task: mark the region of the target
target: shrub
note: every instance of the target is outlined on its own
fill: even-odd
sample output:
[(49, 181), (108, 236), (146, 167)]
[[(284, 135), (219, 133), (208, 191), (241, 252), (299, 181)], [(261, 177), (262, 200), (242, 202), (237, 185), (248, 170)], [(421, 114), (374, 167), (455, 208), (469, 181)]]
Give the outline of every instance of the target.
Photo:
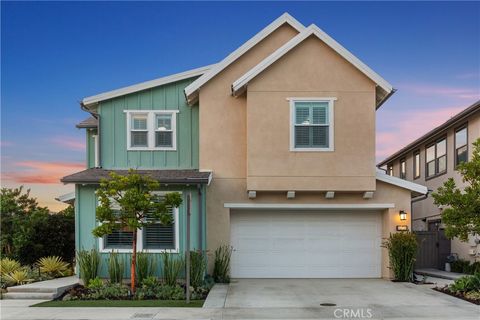
[(411, 281), (413, 277), (413, 271), (417, 249), (418, 246), (415, 234), (410, 232), (391, 233), (389, 238), (383, 242), (383, 247), (388, 248), (390, 263), (390, 267), (393, 271), (395, 280), (402, 281)]
[(77, 254), (77, 259), (79, 266), (80, 272), (80, 276), (86, 286), (91, 279), (97, 278), (98, 271), (100, 264), (100, 255), (96, 249), (91, 249), (90, 251), (84, 250), (80, 250)]
[(183, 288), (177, 285), (172, 286), (168, 285), (163, 285), (154, 277), (149, 277), (143, 280), (141, 286), (137, 290), (135, 294), (135, 298), (140, 300), (149, 299), (172, 300), (181, 300), (185, 298), (185, 294)]
[(124, 274), (125, 266), (123, 258), (120, 258), (119, 254), (117, 252), (113, 251), (112, 251), (109, 256), (108, 261), (108, 270), (110, 279), (110, 283), (122, 283)]
[(35, 280), (30, 277), (28, 270), (23, 268), (14, 271), (6, 275), (5, 276), (6, 281), (10, 284), (15, 285), (20, 285), (28, 283), (33, 281)]
[(68, 273), (69, 269), (69, 264), (63, 261), (61, 257), (55, 256), (51, 256), (47, 257), (44, 257), (38, 260), (37, 264), (41, 272), (53, 277), (60, 276), (64, 276)]
[(216, 249), (215, 252), (214, 264), (213, 277), (216, 283), (229, 283), (230, 281), (229, 273), (230, 269), (230, 263), (232, 251), (232, 247), (227, 245), (223, 245)]
[(468, 274), (474, 274), (478, 272), (480, 272), (480, 262), (475, 262), (471, 263), (468, 261), (461, 259), (460, 259), (451, 263), (451, 271), (454, 272)]
[(102, 299), (111, 300), (116, 300), (127, 299), (129, 296), (129, 288), (121, 284), (116, 283), (114, 284), (106, 284), (101, 286), (90, 288), (89, 286), (89, 293), (83, 298), (90, 300), (98, 300)]
[(7, 258), (2, 258), (0, 261), (0, 276), (5, 276), (5, 275), (13, 272), (21, 268), (21, 266), (19, 262), (15, 260)]
[(480, 273), (475, 273), (477, 274), (462, 277), (454, 281), (454, 283), (449, 286), (450, 291), (457, 293), (463, 293), (471, 291), (480, 291)]
[(137, 279), (136, 279), (138, 283), (142, 283), (145, 278), (154, 276), (155, 271), (157, 263), (156, 262), (155, 257), (148, 253), (144, 252), (140, 252), (138, 253), (137, 254), (137, 266), (136, 270), (137, 274)]
[(87, 286), (85, 286), (89, 289), (99, 289), (103, 287), (104, 285), (103, 281), (99, 277), (95, 277), (97, 278), (90, 279)]
[(191, 286), (195, 288), (201, 287), (203, 285), (205, 272), (206, 268), (206, 260), (204, 254), (200, 251), (191, 251), (190, 254), (190, 268)]
[(180, 257), (176, 257), (170, 253), (162, 253), (163, 267), (163, 278), (165, 283), (170, 286), (174, 286), (177, 284), (177, 280), (183, 268), (184, 264), (184, 260)]

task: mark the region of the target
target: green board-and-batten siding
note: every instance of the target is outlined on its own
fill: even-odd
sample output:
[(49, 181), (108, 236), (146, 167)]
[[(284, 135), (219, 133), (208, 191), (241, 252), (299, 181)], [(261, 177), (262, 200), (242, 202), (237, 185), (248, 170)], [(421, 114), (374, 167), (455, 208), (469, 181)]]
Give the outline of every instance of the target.
[[(196, 106), (191, 107), (187, 105), (183, 89), (195, 79), (188, 79), (116, 98), (100, 103), (98, 111), (100, 115), (101, 145), (101, 164), (104, 169), (114, 169), (142, 168), (147, 169), (194, 169), (198, 168), (199, 151), (198, 146), (199, 121), (198, 110)], [(177, 151), (127, 151), (126, 114), (123, 110), (179, 110), (177, 117)]]
[[(95, 193), (95, 186), (91, 185), (76, 185), (75, 222), (76, 231), (75, 236), (76, 246), (76, 250), (89, 250), (93, 248), (99, 250), (99, 243), (98, 239), (92, 235), (92, 230), (97, 224), (95, 214), (97, 201)], [(198, 208), (199, 196), (197, 186), (187, 187), (174, 186), (176, 187), (162, 188), (162, 190), (177, 191), (182, 193), (183, 202), (179, 209), (179, 255), (184, 255), (186, 244), (186, 219), (187, 211), (186, 207), (187, 201), (187, 194), (191, 193), (192, 197), (191, 216), (191, 237), (190, 246), (191, 250), (200, 249), (199, 240), (200, 233), (199, 226), (201, 220), (202, 250), (205, 250), (206, 237), (205, 236), (206, 226), (205, 209), (205, 187), (202, 185), (202, 219), (200, 219)], [(108, 274), (107, 270), (109, 253), (101, 253), (101, 266), (99, 276), (103, 278), (108, 278)], [(151, 255), (157, 262), (157, 276), (161, 276), (161, 255), (158, 253), (151, 253)], [(121, 255), (127, 265), (130, 260), (130, 254), (122, 254)], [(125, 267), (125, 278), (129, 278), (129, 267)], [(77, 271), (79, 270), (77, 265)]]

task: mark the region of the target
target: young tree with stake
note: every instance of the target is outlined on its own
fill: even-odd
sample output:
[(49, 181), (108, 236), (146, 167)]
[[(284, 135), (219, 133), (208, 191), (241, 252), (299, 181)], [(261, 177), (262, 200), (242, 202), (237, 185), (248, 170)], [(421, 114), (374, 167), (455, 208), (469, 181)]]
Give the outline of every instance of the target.
[[(127, 175), (120, 175), (113, 172), (110, 175), (110, 179), (105, 179), (101, 180), (100, 185), (96, 192), (99, 200), (99, 205), (96, 210), (96, 219), (100, 224), (91, 231), (95, 237), (102, 237), (111, 233), (116, 230), (125, 230), (133, 232), (131, 268), (131, 288), (132, 294), (135, 293), (136, 285), (136, 263), (137, 241), (137, 234), (139, 230), (148, 225), (159, 221), (162, 225), (168, 225), (172, 223), (173, 216), (169, 213), (169, 208), (178, 208), (182, 202), (181, 194), (175, 192), (171, 193), (167, 193), (163, 199), (153, 193), (153, 191), (158, 190), (160, 186), (159, 182), (146, 175), (139, 175), (136, 170), (130, 169)], [(112, 202), (118, 205), (119, 210), (112, 209)]]

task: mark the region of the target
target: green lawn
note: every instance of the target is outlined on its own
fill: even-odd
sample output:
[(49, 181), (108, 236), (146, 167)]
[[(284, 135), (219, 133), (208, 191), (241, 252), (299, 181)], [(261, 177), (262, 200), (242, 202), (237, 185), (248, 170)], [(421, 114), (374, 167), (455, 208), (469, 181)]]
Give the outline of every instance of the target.
[(68, 301), (49, 301), (36, 304), (31, 307), (190, 307), (199, 308), (203, 306), (204, 300), (193, 300), (187, 305), (185, 301), (165, 300), (72, 300)]

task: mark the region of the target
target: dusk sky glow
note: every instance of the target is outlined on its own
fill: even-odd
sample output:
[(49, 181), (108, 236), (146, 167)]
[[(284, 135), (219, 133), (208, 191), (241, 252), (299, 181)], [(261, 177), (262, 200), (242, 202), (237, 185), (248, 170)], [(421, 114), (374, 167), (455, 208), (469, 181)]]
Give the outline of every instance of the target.
[(64, 208), (54, 197), (74, 190), (72, 185), (65, 186), (58, 181), (63, 176), (85, 168), (85, 133), (74, 125), (88, 116), (78, 105), (83, 97), (217, 62), (234, 50), (284, 12), (288, 12), (305, 25), (316, 24), (388, 81), (398, 90), (377, 112), (377, 161), (384, 158), (480, 99), (480, 2), (336, 2), (267, 3), (185, 2), (1, 2), (1, 187), (25, 185), (42, 204), (54, 210)]

